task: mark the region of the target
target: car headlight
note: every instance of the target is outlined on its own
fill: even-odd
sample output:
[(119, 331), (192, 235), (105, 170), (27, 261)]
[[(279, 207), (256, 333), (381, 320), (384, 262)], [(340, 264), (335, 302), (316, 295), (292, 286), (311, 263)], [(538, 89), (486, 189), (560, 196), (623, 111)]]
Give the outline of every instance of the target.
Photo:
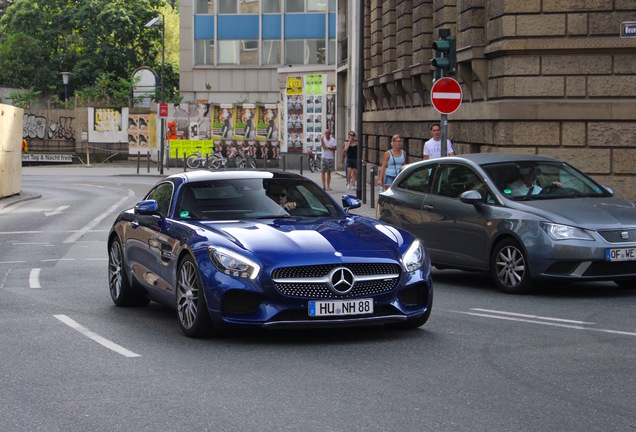
[(415, 240), (411, 245), (406, 252), (402, 257), (402, 261), (404, 268), (407, 272), (411, 272), (415, 271), (419, 269), (424, 265), (425, 261), (425, 252), (423, 246), (419, 240)]
[(228, 249), (220, 247), (209, 246), (208, 251), (210, 259), (217, 269), (225, 274), (237, 277), (255, 279), (260, 271), (260, 266), (253, 261), (245, 257), (238, 253)]
[(566, 240), (570, 239), (583, 240), (587, 240), (594, 241), (593, 237), (584, 230), (579, 228), (574, 227), (565, 225), (549, 223), (541, 223), (540, 225), (549, 237), (555, 240)]

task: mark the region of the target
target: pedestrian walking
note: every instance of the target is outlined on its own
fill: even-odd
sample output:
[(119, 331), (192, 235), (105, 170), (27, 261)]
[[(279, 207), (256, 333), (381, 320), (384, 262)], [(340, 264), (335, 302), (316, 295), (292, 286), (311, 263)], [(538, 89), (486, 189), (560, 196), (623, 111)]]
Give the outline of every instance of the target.
[(335, 152), (337, 147), (336, 140), (331, 135), (331, 131), (328, 127), (321, 138), (322, 154), (322, 161), (321, 172), (323, 189), (327, 191), (331, 191), (331, 174), (334, 169)]
[[(424, 146), (423, 155), (424, 160), (432, 159), (441, 157), (441, 128), (439, 123), (435, 123), (431, 126), (432, 138), (427, 141)], [(447, 139), (447, 152), (448, 156), (455, 156), (451, 141)]]
[(392, 138), (391, 145), (391, 149), (385, 152), (382, 163), (378, 182), (378, 186), (385, 189), (390, 186), (405, 162), (405, 155), (402, 146), (402, 139), (399, 134), (395, 134)]
[(346, 158), (346, 188), (355, 190), (357, 175), (357, 145), (356, 134), (353, 130), (348, 133), (348, 140), (345, 141), (344, 147), (342, 153), (341, 162), (344, 163)]

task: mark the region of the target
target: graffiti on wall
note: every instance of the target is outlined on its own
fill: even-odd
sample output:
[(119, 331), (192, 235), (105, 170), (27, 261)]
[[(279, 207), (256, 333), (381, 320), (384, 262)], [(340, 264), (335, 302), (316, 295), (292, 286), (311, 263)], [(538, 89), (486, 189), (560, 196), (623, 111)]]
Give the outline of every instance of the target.
[(28, 139), (38, 139), (42, 140), (46, 139), (57, 140), (74, 140), (75, 136), (75, 132), (73, 128), (74, 117), (60, 116), (56, 119), (48, 119), (44, 116), (29, 114), (25, 113), (23, 117), (23, 138)]
[(94, 120), (93, 131), (122, 131), (122, 114), (120, 109), (110, 108), (95, 108), (94, 113)]

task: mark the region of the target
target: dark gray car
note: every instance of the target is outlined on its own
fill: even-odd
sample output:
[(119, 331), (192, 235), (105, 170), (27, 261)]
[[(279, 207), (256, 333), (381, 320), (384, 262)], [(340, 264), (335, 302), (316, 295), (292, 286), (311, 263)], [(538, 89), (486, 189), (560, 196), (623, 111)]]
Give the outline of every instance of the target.
[(410, 231), (425, 241), (433, 263), (437, 268), (450, 268), (479, 271), (490, 271), (499, 288), (509, 293), (525, 293), (531, 291), (536, 280), (547, 279), (567, 281), (615, 281), (619, 286), (630, 287), (636, 286), (636, 206), (633, 202), (613, 196), (612, 190), (599, 184), (567, 163), (552, 157), (514, 154), (490, 153), (441, 158), (406, 165), (388, 190), (380, 194), (378, 205), (379, 219)]

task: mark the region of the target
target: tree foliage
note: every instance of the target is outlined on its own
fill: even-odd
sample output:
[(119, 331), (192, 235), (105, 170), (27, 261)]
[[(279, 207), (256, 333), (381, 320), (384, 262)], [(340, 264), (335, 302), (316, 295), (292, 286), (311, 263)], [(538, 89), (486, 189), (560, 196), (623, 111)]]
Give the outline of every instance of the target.
[[(63, 95), (65, 90), (58, 72), (71, 72), (68, 88), (70, 96), (77, 90), (93, 91), (105, 80), (121, 84), (119, 80), (131, 81), (133, 70), (144, 65), (156, 67), (157, 58), (161, 59), (161, 32), (146, 28), (145, 24), (162, 13), (166, 5), (165, 0), (20, 0), (10, 7), (0, 21), (0, 54), (0, 86), (17, 87), (32, 87), (49, 96), (52, 92)], [(176, 74), (165, 74), (166, 88), (178, 88), (178, 70)]]

